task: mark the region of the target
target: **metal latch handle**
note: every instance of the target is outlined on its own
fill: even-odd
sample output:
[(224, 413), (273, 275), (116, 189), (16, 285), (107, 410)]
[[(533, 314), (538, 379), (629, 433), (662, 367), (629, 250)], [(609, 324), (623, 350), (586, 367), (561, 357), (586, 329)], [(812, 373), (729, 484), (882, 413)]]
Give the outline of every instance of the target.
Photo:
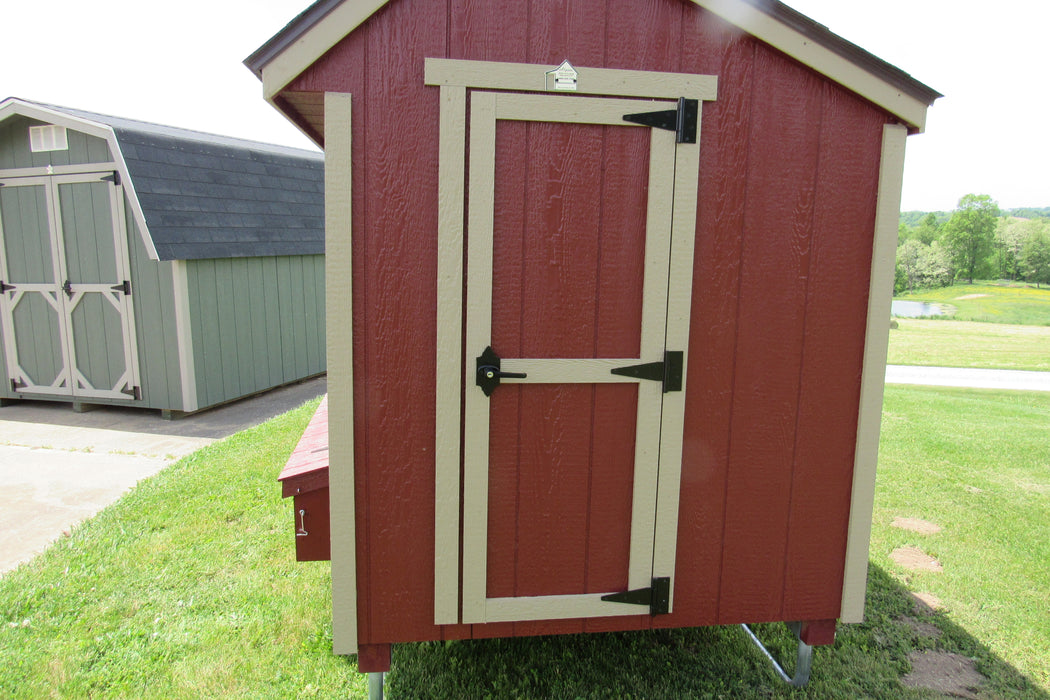
[(305, 509), (299, 509), (298, 514), (299, 514), (300, 522), (299, 527), (296, 532), (296, 537), (304, 537), (309, 535), (305, 528)]
[(501, 359), (489, 345), (482, 354), (476, 358), (476, 385), (480, 387), (486, 396), (490, 396), (494, 390), (500, 383), (501, 378), (509, 378), (522, 379), (527, 377), (527, 373), (513, 372), (502, 372), (501, 367)]

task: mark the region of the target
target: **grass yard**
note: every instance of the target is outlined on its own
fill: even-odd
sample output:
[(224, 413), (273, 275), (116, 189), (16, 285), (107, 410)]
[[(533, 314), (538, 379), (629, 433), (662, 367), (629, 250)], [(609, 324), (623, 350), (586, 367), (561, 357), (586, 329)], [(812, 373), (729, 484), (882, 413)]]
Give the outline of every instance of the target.
[[(397, 645), (389, 681), (391, 698), (681, 698), (685, 697), (934, 698), (939, 694), (902, 685), (910, 651), (946, 650), (971, 658), (988, 679), (974, 695), (981, 698), (1050, 698), (1048, 527), (1050, 520), (1050, 396), (888, 387), (869, 583), (868, 622), (842, 628), (835, 646), (817, 650), (811, 684), (800, 691), (782, 687), (738, 627), (563, 637)], [(280, 500), (276, 476), (313, 411), (315, 402), (206, 448), (143, 483), (32, 562), (0, 578), (0, 698), (331, 698), (366, 697), (366, 683), (351, 661), (331, 656), (329, 579), (325, 563), (294, 563), (289, 503)], [(943, 562), (943, 573), (909, 573), (887, 558), (902, 543), (920, 547)], [(926, 518), (945, 528), (938, 534), (920, 536), (888, 525), (897, 516)], [(758, 634), (790, 661), (793, 647), (783, 625), (758, 626)], [(936, 594), (945, 606), (938, 613), (917, 609), (908, 589)]]
[[(1050, 429), (1050, 395), (1043, 393), (999, 393), (973, 390), (908, 387), (886, 387), (871, 554), (874, 562), (888, 567), (893, 577), (915, 591), (931, 592), (945, 603), (945, 617), (978, 637), (990, 649), (1036, 681), (1045, 690), (1050, 690)], [(886, 558), (893, 549), (911, 545), (938, 559), (944, 572), (907, 571)], [(895, 517), (927, 519), (943, 529), (936, 534), (922, 535), (890, 525)]]
[(898, 328), (889, 331), (888, 364), (950, 367), (1050, 371), (1050, 326), (1031, 326), (958, 321), (898, 318)]
[(1039, 289), (1018, 283), (979, 282), (974, 284), (958, 284), (948, 287), (914, 291), (895, 298), (905, 300), (949, 304), (957, 311), (948, 318), (952, 320), (1023, 325), (1050, 326), (1050, 288), (1046, 287)]

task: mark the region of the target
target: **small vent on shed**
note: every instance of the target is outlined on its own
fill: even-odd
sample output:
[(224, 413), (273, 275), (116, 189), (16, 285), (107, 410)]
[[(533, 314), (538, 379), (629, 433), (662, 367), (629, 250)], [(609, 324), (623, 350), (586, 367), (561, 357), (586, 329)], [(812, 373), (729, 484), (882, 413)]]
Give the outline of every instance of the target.
[(35, 126), (29, 127), (30, 143), (32, 152), (68, 150), (67, 132), (66, 127), (53, 125)]

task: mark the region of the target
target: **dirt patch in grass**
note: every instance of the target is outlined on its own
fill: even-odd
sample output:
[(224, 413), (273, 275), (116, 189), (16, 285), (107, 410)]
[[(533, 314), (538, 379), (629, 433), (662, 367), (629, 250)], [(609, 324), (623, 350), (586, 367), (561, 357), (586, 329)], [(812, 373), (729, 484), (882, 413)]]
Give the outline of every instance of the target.
[(937, 626), (931, 623), (922, 621), (914, 617), (908, 616), (903, 616), (898, 619), (907, 626), (919, 637), (930, 639), (936, 639), (941, 637), (943, 633)]
[(938, 597), (932, 594), (924, 592), (912, 592), (911, 594), (914, 599), (914, 609), (916, 614), (927, 615), (942, 608), (942, 602)]
[(927, 554), (917, 547), (908, 546), (895, 549), (891, 552), (890, 557), (894, 562), (903, 567), (910, 570), (920, 570), (940, 572), (944, 570), (939, 561)]
[(921, 534), (936, 534), (943, 529), (934, 523), (921, 519), (915, 518), (895, 517), (891, 526), (907, 530)]
[(912, 666), (912, 671), (900, 679), (903, 684), (910, 687), (925, 688), (950, 696), (966, 698), (977, 698), (977, 690), (986, 678), (976, 670), (972, 659), (958, 654), (940, 651), (913, 651), (907, 657)]
[(989, 297), (992, 295), (988, 294), (969, 294), (964, 296), (955, 297), (954, 300), (965, 300)]

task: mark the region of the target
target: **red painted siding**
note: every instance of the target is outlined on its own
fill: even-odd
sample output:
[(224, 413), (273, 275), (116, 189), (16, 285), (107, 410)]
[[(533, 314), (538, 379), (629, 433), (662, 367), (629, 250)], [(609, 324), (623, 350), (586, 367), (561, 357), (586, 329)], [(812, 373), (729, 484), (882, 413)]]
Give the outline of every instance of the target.
[[(288, 86), (288, 92), (343, 91), (353, 93), (355, 391), (360, 639), (365, 644), (470, 636), (479, 637), (783, 619), (823, 620), (837, 617), (848, 512), (881, 131), (887, 115), (687, 2), (677, 0), (499, 3), (476, 0), (395, 0)], [(700, 181), (674, 614), (665, 617), (439, 627), (432, 625), (434, 377), (438, 90), (423, 84), (424, 57), (579, 65), (718, 75), (719, 97), (702, 108)], [(646, 147), (629, 141), (593, 151), (582, 143), (608, 140), (607, 130), (499, 124), (498, 135), (497, 217), (496, 294), (494, 341), (525, 353), (612, 356), (635, 343), (631, 283), (641, 276), (633, 240), (600, 234), (611, 221), (630, 220), (633, 203), (614, 194), (633, 191), (641, 174), (622, 167)], [(502, 546), (489, 549), (492, 595), (560, 592), (560, 585), (594, 591), (612, 583), (625, 560), (622, 522), (629, 514), (627, 421), (633, 425), (633, 387), (507, 387), (493, 397), (493, 430), (532, 435), (531, 442), (493, 443), (490, 530)], [(586, 204), (575, 212), (545, 211), (553, 231), (587, 231), (588, 242), (576, 249), (563, 237), (529, 239), (524, 202), (552, 196), (552, 186)], [(582, 180), (514, 167), (526, 150), (542, 163), (552, 138), (592, 159)], [(559, 454), (557, 463), (586, 463), (583, 472), (524, 473), (519, 467), (529, 450)], [(565, 560), (565, 579), (537, 576), (535, 563), (552, 556)], [(552, 421), (536, 414), (536, 401), (552, 392), (562, 413)], [(591, 488), (593, 503), (578, 508), (571, 494)], [(551, 512), (547, 493), (567, 494)], [(589, 274), (565, 275), (569, 261)], [(623, 311), (632, 323), (612, 322)], [(547, 293), (550, 303), (528, 303)]]

